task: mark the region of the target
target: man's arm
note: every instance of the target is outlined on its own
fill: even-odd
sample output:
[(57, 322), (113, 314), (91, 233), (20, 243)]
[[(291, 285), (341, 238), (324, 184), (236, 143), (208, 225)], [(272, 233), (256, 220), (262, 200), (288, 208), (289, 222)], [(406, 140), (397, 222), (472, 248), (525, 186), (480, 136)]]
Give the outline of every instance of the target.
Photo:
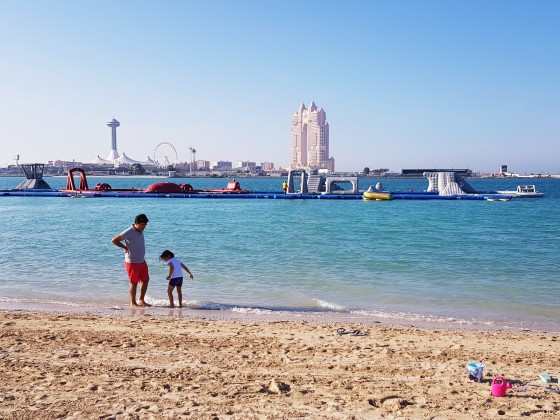
[(128, 248), (121, 242), (124, 240), (120, 234), (119, 234), (112, 239), (112, 243), (118, 247), (124, 249), (124, 253), (128, 253)]

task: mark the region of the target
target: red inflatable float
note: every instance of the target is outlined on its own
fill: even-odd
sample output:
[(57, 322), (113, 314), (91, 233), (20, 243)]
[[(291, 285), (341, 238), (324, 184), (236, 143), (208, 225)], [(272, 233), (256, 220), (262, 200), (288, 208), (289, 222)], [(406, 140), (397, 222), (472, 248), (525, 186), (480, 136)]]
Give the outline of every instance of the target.
[(169, 182), (160, 182), (149, 185), (149, 187), (144, 190), (144, 192), (149, 193), (181, 193), (183, 192), (180, 186), (177, 184)]

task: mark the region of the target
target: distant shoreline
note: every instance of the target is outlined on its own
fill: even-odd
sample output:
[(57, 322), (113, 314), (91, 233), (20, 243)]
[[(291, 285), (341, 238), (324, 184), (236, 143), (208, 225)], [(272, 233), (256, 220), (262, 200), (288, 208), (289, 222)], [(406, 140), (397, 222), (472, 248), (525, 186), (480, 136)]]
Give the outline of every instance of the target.
[(454, 332), (464, 331), (479, 332), (499, 332), (543, 334), (560, 334), (560, 329), (547, 327), (543, 325), (521, 326), (498, 321), (490, 321), (482, 319), (472, 320), (468, 322), (448, 320), (412, 319), (404, 317), (366, 316), (354, 313), (315, 311), (301, 311), (241, 312), (232, 310), (210, 309), (186, 306), (172, 309), (166, 306), (155, 305), (150, 307), (130, 307), (127, 303), (117, 304), (83, 304), (76, 302), (60, 302), (20, 301), (0, 301), (0, 312), (17, 312), (47, 316), (56, 314), (79, 315), (110, 316), (129, 317), (127, 316), (143, 315), (166, 318), (174, 318), (179, 314), (186, 318), (194, 318), (217, 319), (234, 321), (277, 322), (297, 323), (301, 321), (320, 324), (346, 324), (351, 323), (367, 326), (379, 325), (390, 327), (403, 328), (407, 327)]

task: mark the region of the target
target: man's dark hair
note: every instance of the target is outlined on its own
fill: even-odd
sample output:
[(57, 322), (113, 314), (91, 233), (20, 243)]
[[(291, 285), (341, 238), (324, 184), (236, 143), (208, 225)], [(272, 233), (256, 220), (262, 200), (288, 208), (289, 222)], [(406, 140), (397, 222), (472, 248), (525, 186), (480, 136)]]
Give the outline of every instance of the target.
[(137, 215), (134, 222), (135, 224), (148, 223), (149, 220), (145, 214), (140, 214), (138, 215)]

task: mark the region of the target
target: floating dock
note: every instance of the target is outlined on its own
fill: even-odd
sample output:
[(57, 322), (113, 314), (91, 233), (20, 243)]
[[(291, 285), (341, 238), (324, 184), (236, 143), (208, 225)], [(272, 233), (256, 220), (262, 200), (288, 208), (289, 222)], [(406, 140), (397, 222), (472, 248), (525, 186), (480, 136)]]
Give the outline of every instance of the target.
[[(0, 196), (49, 197), (94, 198), (190, 198), (195, 199), (199, 198), (210, 199), (280, 199), (297, 200), (308, 199), (331, 200), (363, 200), (363, 194), (331, 193), (327, 194), (301, 193), (263, 192), (238, 193), (214, 192), (172, 193), (159, 193), (116, 191), (107, 191), (83, 190), (70, 191), (47, 189), (23, 190), (11, 189), (13, 190), (0, 190)], [(402, 192), (396, 191), (391, 193), (393, 200), (403, 199), (408, 200), (508, 200), (512, 197), (506, 195), (486, 193), (478, 194), (446, 195), (441, 195), (431, 192)]]
[[(102, 198), (167, 198), (240, 199), (272, 199), (305, 200), (309, 199), (330, 200), (364, 200), (364, 192), (358, 191), (358, 177), (326, 177), (319, 175), (309, 175), (303, 170), (289, 171), (286, 192), (280, 191), (263, 192), (242, 190), (238, 182), (234, 180), (228, 183), (227, 188), (210, 190), (198, 190), (187, 184), (177, 184), (170, 182), (158, 182), (145, 189), (114, 189), (106, 183), (97, 184), (94, 189), (89, 188), (84, 170), (80, 168), (69, 169), (66, 189), (51, 189), (42, 179), (42, 164), (34, 164), (24, 168), (27, 179), (14, 189), (0, 189), (0, 196), (39, 197)], [(476, 192), (462, 177), (452, 172), (424, 173), (430, 184), (426, 192), (384, 191), (379, 182), (376, 188), (370, 187), (370, 192), (390, 194), (392, 200), (468, 200), (509, 201), (513, 196), (491, 192)], [(351, 183), (351, 190), (342, 190), (336, 183)], [(300, 191), (295, 191), (295, 176), (300, 180)], [(79, 184), (75, 183), (75, 174), (79, 175)]]

